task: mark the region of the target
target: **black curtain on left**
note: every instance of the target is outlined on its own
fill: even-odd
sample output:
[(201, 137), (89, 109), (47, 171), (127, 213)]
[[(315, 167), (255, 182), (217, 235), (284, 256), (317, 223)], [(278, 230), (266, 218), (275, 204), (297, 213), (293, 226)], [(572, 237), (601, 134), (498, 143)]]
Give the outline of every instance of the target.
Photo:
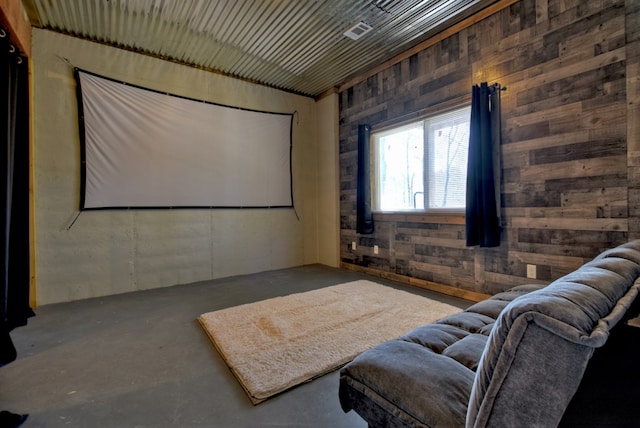
[(360, 234), (372, 234), (374, 231), (374, 226), (371, 208), (370, 163), (370, 141), (371, 125), (363, 124), (358, 126), (358, 165), (357, 173), (356, 232)]
[(18, 49), (11, 44), (8, 32), (0, 27), (0, 61), (3, 65), (0, 69), (0, 150), (0, 198), (4, 209), (0, 210), (0, 231), (2, 246), (0, 261), (0, 367), (16, 359), (16, 351), (9, 333), (15, 328), (26, 324), (28, 318), (34, 315), (29, 303), (30, 266), (29, 211), (29, 91), (27, 58), (21, 56)]

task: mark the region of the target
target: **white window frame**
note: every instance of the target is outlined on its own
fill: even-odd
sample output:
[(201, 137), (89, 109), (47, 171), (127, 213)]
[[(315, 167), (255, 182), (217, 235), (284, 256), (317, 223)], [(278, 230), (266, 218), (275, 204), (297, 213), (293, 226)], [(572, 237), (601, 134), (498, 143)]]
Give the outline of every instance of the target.
[[(429, 128), (431, 124), (453, 119), (458, 120), (463, 118), (470, 122), (471, 105), (466, 104), (457, 106), (445, 112), (434, 113), (413, 122), (400, 124), (373, 132), (371, 136), (372, 153), (371, 162), (371, 187), (372, 207), (374, 212), (408, 212), (420, 213), (431, 212), (444, 213), (448, 212), (455, 213), (464, 213), (465, 205), (454, 207), (441, 207), (429, 206), (429, 172), (432, 167), (432, 148), (435, 144), (432, 140)], [(422, 127), (423, 137), (423, 206), (414, 208), (392, 209), (383, 209), (380, 202), (382, 198), (381, 169), (381, 155), (380, 138), (412, 129)], [(468, 146), (468, 133), (465, 139), (467, 144), (464, 148), (463, 158), (465, 169)], [(466, 169), (464, 184), (466, 186)]]

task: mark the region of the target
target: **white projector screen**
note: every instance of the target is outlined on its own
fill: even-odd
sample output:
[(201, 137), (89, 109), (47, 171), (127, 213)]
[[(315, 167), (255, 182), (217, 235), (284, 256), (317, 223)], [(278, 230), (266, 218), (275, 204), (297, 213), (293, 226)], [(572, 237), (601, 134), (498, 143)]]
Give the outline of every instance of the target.
[(292, 125), (293, 114), (263, 112), (220, 105), (166, 94), (122, 83), (84, 71), (76, 69), (82, 164), (81, 209), (132, 208), (234, 208), (289, 207), (293, 206), (291, 170)]

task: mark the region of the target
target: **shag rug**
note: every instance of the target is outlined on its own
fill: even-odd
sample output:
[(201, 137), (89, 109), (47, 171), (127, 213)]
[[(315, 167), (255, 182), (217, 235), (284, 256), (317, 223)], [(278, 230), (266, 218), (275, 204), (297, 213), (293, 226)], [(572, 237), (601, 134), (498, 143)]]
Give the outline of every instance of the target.
[(365, 280), (360, 280), (306, 292), (293, 294), (207, 313), (200, 316), (198, 320), (219, 352), (254, 404), (259, 403), (274, 395), (337, 369), (351, 360), (360, 353), (380, 343), (400, 336), (417, 327), (462, 310), (457, 307)]

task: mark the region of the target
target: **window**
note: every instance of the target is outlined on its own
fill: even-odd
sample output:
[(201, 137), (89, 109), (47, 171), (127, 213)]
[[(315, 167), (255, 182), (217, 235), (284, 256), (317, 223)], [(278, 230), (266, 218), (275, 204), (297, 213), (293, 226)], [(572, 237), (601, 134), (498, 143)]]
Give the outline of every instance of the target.
[(420, 121), (372, 134), (374, 156), (372, 192), (374, 210), (385, 211), (464, 210), (466, 200), (466, 179), (470, 113), (470, 106), (443, 114), (431, 116)]

